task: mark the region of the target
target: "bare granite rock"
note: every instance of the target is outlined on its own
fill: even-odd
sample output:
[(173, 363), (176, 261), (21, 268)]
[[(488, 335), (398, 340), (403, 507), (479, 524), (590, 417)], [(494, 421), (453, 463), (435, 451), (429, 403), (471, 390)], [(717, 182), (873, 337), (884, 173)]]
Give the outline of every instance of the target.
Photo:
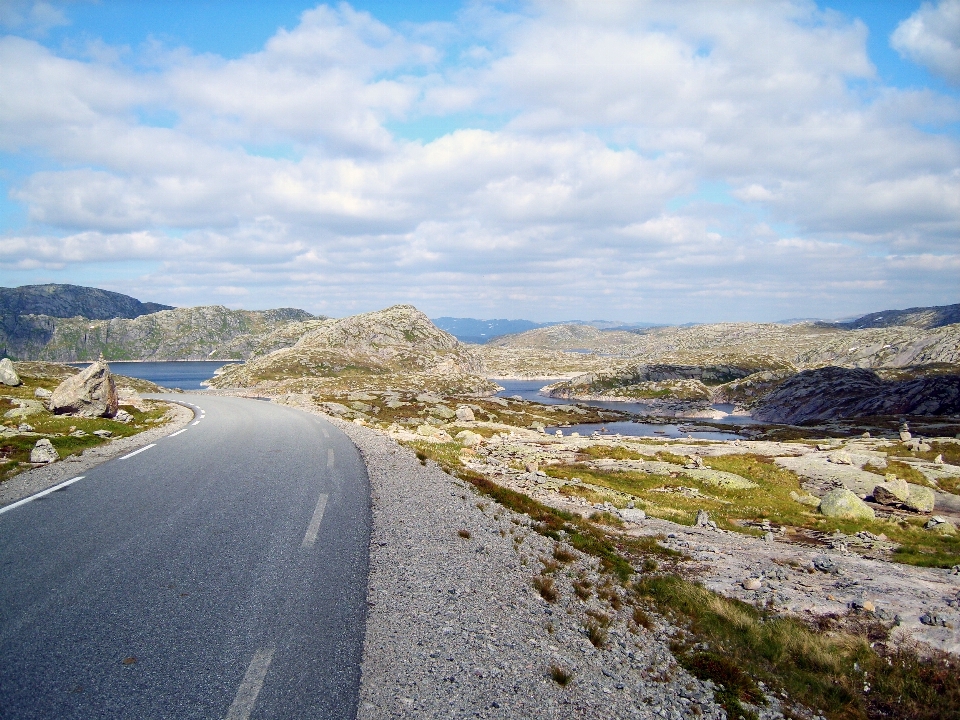
[(50, 410), (56, 414), (67, 414), (85, 417), (115, 417), (119, 407), (116, 387), (107, 363), (101, 360), (94, 363), (77, 375), (71, 377), (61, 383), (53, 393), (49, 405)]
[(35, 445), (31, 452), (30, 459), (30, 463), (44, 464), (58, 461), (60, 458), (59, 454), (48, 438), (41, 438)]
[(12, 361), (8, 358), (3, 358), (0, 362), (0, 383), (9, 386), (17, 386), (21, 384), (21, 381), (13, 365)]

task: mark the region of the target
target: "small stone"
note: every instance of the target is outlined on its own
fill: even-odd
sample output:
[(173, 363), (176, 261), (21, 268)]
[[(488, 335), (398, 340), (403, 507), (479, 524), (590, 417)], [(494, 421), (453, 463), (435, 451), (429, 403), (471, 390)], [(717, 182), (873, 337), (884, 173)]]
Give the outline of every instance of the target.
[(870, 438), (871, 436), (870, 432), (869, 431), (865, 431), (862, 435), (863, 438)]
[(49, 399), (52, 395), (52, 391), (44, 388), (36, 388), (34, 392), (35, 397), (42, 399)]
[(755, 591), (760, 589), (762, 584), (760, 580), (756, 578), (749, 578), (742, 582), (744, 589), (751, 591)]
[(465, 406), (461, 406), (456, 409), (456, 419), (461, 422), (471, 422), (475, 421), (474, 411), (470, 408)]
[(27, 423), (20, 423), (16, 429), (20, 432), (34, 432), (35, 428), (31, 425)]
[(934, 459), (933, 463), (940, 465), (944, 464), (944, 462), (942, 454), (938, 454)]
[(706, 510), (700, 509), (697, 514), (695, 524), (696, 527), (708, 527), (710, 520), (709, 515)]
[(525, 470), (529, 473), (535, 473), (539, 470), (539, 466), (537, 461), (530, 461), (525, 464)]
[(867, 612), (871, 612), (871, 613), (875, 611), (875, 604), (871, 601), (867, 600), (862, 604), (862, 609)]
[(555, 436), (558, 437), (563, 437), (563, 435), (562, 430), (558, 429), (557, 431), (556, 429)]
[(909, 431), (901, 431), (899, 434), (899, 438), (902, 442), (906, 442), (910, 440), (912, 436)]
[(764, 535), (764, 540), (767, 542), (771, 542), (771, 543), (775, 541), (775, 536), (773, 532), (768, 531)]
[(93, 431), (93, 434), (99, 437), (106, 439), (111, 437), (113, 433), (108, 430), (100, 429), (102, 430), (97, 430)]
[(30, 463), (49, 463), (54, 462), (60, 459), (58, 452), (49, 439), (45, 438), (40, 438), (34, 447), (31, 452), (30, 459)]
[(118, 409), (117, 413), (113, 419), (120, 422), (127, 424), (134, 421), (134, 417), (130, 413), (122, 409)]

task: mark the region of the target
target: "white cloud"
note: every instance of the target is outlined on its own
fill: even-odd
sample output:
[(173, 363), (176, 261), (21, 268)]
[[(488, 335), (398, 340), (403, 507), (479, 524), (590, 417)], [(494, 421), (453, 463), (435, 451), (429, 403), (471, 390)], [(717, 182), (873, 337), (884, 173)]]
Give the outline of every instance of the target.
[[(177, 302), (218, 302), (221, 295), (267, 304), (299, 304), (320, 312), (345, 313), (407, 300), (439, 313), (675, 320), (843, 314), (844, 303), (894, 305), (956, 300), (954, 282), (923, 263), (888, 259), (954, 257), (960, 229), (960, 146), (954, 136), (917, 129), (960, 119), (957, 101), (931, 92), (877, 87), (869, 98), (848, 88), (849, 79), (875, 83), (863, 24), (798, 1), (717, 7), (712, 3), (545, 3), (507, 14), (493, 4), (468, 5), (454, 25), (392, 29), (346, 5), (308, 10), (294, 29), (278, 31), (260, 51), (233, 60), (150, 47), (126, 56), (102, 48), (85, 60), (67, 59), (27, 38), (0, 38), (0, 149), (47, 159), (12, 188), (11, 197), (29, 210), (30, 226), (0, 238), (0, 266), (8, 283), (40, 268), (151, 263), (126, 289)], [(428, 142), (403, 140), (390, 132), (390, 122), (455, 114), (502, 119), (483, 129), (460, 128)], [(137, 54), (150, 56), (151, 71), (138, 70)]]
[(902, 55), (924, 66), (953, 84), (960, 85), (960, 0), (942, 0), (936, 5), (926, 2), (908, 18), (900, 23), (891, 36), (891, 45)]

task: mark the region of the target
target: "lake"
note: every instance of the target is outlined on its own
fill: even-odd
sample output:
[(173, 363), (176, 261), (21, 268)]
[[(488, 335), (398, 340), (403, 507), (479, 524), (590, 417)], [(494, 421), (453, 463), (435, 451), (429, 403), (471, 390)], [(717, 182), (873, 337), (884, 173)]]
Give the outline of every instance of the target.
[[(112, 373), (150, 381), (168, 388), (178, 388), (184, 390), (197, 390), (204, 389), (202, 382), (213, 377), (217, 369), (229, 363), (221, 361), (182, 361), (138, 362), (108, 361)], [(91, 363), (69, 363), (77, 367), (87, 367)]]
[[(582, 424), (561, 428), (564, 436), (576, 432), (583, 436), (588, 436), (603, 429), (602, 435), (613, 435), (617, 434), (642, 437), (663, 437), (667, 438), (688, 437), (707, 440), (727, 440), (740, 437), (732, 428), (730, 432), (703, 427), (697, 419), (688, 419), (675, 423), (659, 423), (627, 421), (598, 424)], [(541, 388), (560, 380), (494, 380), (505, 389), (497, 394), (504, 397), (519, 396), (527, 400), (544, 404), (571, 404), (575, 402), (594, 407), (636, 413), (646, 410), (647, 406), (637, 403), (626, 402), (574, 401), (548, 397), (538, 394)], [(749, 418), (738, 416), (715, 420), (710, 420), (711, 424), (747, 425), (756, 422)], [(726, 412), (732, 412), (732, 405), (714, 405), (716, 409)], [(549, 428), (547, 432), (555, 432), (556, 428)]]

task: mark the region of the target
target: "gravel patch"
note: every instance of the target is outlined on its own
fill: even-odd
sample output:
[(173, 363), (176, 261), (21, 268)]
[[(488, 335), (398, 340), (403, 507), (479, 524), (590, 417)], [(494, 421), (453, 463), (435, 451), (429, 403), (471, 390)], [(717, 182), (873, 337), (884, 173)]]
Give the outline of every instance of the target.
[(193, 411), (181, 405), (171, 402), (167, 402), (168, 409), (165, 418), (165, 422), (135, 435), (113, 439), (96, 447), (89, 448), (78, 455), (72, 455), (60, 461), (37, 467), (19, 474), (0, 483), (0, 507), (5, 506), (83, 473), (100, 464), (149, 444), (187, 425), (194, 417)]
[[(593, 558), (579, 554), (552, 574), (558, 594), (555, 604), (544, 600), (533, 584), (555, 544), (529, 528), (529, 520), (475, 493), (472, 486), (443, 472), (432, 461), (422, 466), (414, 454), (383, 435), (356, 425), (333, 420), (357, 445), (366, 461), (371, 485), (373, 512), (368, 599), (369, 603), (358, 717), (362, 720), (389, 718), (591, 718), (636, 717), (641, 718), (726, 717), (714, 700), (711, 686), (694, 678), (677, 665), (666, 644), (676, 630), (665, 624), (647, 630), (628, 626), (629, 605), (618, 611), (594, 593), (585, 601), (574, 595), (573, 580), (589, 580), (595, 591), (604, 581)], [(587, 637), (588, 610), (610, 617), (606, 642), (598, 649)], [(551, 675), (554, 668), (570, 673), (569, 683), (562, 687)], [(782, 717), (775, 706), (762, 709), (762, 717)]]

